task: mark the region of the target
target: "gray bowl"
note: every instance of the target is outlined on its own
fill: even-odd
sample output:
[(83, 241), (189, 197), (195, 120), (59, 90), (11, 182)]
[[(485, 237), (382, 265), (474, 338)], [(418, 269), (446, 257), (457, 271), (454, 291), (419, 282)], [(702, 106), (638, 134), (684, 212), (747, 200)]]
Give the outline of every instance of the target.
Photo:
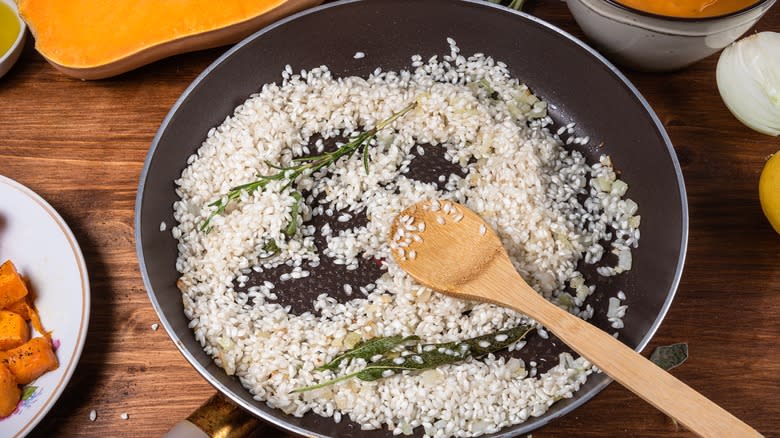
[(609, 58), (622, 65), (642, 71), (669, 71), (681, 69), (723, 49), (745, 33), (773, 6), (776, 0), (758, 0), (753, 6), (721, 16), (691, 19), (668, 17), (652, 14), (621, 5), (612, 0), (566, 0), (568, 7), (580, 27), (590, 40)]
[[(311, 414), (297, 419), (254, 400), (235, 378), (228, 376), (204, 353), (188, 327), (176, 281), (176, 241), (168, 234), (159, 231), (161, 221), (174, 224), (172, 205), (177, 199), (173, 181), (179, 177), (188, 156), (198, 148), (210, 128), (221, 123), (232, 110), (265, 83), (277, 81), (286, 63), (298, 69), (327, 64), (335, 75), (367, 75), (377, 67), (387, 70), (408, 67), (411, 54), (429, 56), (447, 51), (446, 37), (454, 37), (464, 54), (483, 52), (506, 62), (512, 72), (552, 105), (551, 115), (559, 125), (577, 120), (577, 135), (589, 135), (597, 146), (579, 148), (593, 162), (603, 153), (610, 154), (630, 187), (629, 196), (639, 203), (642, 216), (642, 242), (634, 254), (634, 268), (628, 274), (598, 281), (598, 292), (590, 299), (593, 306), (603, 315), (609, 298), (624, 289), (630, 308), (620, 340), (640, 351), (654, 334), (669, 307), (681, 276), (687, 242), (688, 214), (683, 179), (674, 150), (658, 118), (633, 85), (603, 57), (572, 36), (536, 18), (481, 1), (435, 0), (386, 0), (350, 1), (329, 4), (292, 16), (258, 32), (228, 51), (208, 68), (186, 90), (168, 114), (153, 141), (140, 179), (135, 216), (136, 245), (144, 282), (161, 322), (186, 359), (216, 388), (249, 412), (285, 430), (309, 436), (374, 437), (392, 436), (387, 430), (365, 431), (345, 419), (340, 423)], [(526, 433), (581, 406), (611, 382), (607, 376), (594, 374), (573, 398), (557, 402), (545, 415), (503, 430), (491, 436), (513, 436)], [(296, 309), (310, 308), (315, 291), (298, 287), (277, 294)], [(556, 358), (563, 349), (559, 341), (555, 346), (538, 338), (521, 351), (527, 356)], [(339, 290), (345, 273), (333, 267), (312, 274), (321, 289)], [(610, 324), (603, 317), (592, 320), (598, 326), (608, 330)], [(367, 53), (364, 59), (352, 59), (358, 50)]]

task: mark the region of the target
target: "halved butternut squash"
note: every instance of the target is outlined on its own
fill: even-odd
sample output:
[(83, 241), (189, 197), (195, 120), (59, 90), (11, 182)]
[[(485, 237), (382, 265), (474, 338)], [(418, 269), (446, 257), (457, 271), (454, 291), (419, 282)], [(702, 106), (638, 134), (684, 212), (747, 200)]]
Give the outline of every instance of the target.
[(170, 1), (148, 0), (74, 0), (62, 1), (40, 0), (17, 0), (22, 17), (27, 22), (36, 40), (36, 48), (52, 65), (66, 74), (83, 79), (99, 79), (116, 75), (171, 55), (235, 43), (262, 27), (280, 18), (319, 3), (323, 0), (182, 0)]

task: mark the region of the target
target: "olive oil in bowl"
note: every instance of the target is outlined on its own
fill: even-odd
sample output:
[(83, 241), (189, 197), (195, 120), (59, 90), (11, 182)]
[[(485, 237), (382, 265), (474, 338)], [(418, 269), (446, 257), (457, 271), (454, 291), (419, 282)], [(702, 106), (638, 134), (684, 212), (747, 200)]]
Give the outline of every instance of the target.
[(23, 49), (26, 37), (26, 25), (17, 14), (16, 4), (11, 0), (0, 0), (0, 78), (2, 78), (13, 66), (18, 60)]
[(8, 52), (16, 41), (21, 29), (20, 23), (15, 11), (8, 5), (0, 0), (0, 59)]

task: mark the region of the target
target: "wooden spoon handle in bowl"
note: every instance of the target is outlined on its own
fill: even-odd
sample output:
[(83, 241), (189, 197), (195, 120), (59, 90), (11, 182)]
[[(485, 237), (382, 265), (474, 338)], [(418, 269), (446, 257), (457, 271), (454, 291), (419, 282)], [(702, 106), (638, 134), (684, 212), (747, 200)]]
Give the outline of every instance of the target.
[(757, 431), (609, 334), (554, 305), (535, 292), (516, 272), (509, 261), (496, 258), (480, 282), (461, 284), (460, 292), (472, 296), (481, 296), (486, 300), (517, 309), (542, 323), (570, 347), (589, 360), (608, 375), (658, 409), (674, 418), (693, 432), (706, 437), (751, 437), (762, 436)]

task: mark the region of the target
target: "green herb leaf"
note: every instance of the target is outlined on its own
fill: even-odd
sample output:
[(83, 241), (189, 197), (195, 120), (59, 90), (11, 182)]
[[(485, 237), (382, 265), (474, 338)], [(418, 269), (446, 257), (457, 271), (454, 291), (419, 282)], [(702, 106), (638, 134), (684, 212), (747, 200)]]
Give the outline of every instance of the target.
[(21, 400), (26, 400), (30, 398), (35, 393), (38, 388), (37, 386), (29, 385), (28, 385), (23, 388), (21, 396)]
[(266, 242), (262, 248), (267, 255), (265, 257), (261, 257), (261, 259), (269, 259), (279, 254), (281, 250), (274, 239), (271, 239)]
[(369, 146), (367, 143), (363, 148), (363, 163), (366, 174), (367, 176), (369, 173)]
[(522, 8), (525, 2), (525, 0), (513, 0), (509, 3), (508, 7), (519, 11), (523, 9)]
[[(525, 337), (534, 328), (522, 325), (511, 329), (497, 332), (465, 340), (438, 344), (417, 344), (406, 347), (406, 355), (400, 355), (393, 357), (386, 353), (404, 342), (398, 342), (398, 337), (376, 338), (370, 342), (379, 343), (384, 340), (389, 340), (394, 346), (384, 352), (384, 357), (377, 361), (370, 363), (363, 369), (319, 384), (295, 389), (292, 393), (298, 393), (321, 388), (355, 377), (365, 381), (372, 381), (406, 371), (417, 371), (436, 368), (440, 366), (459, 362), (469, 357), (480, 357), (503, 349)], [(337, 358), (339, 362), (333, 367), (329, 366), (335, 361), (317, 369), (335, 370), (341, 360), (349, 359), (346, 355), (353, 351), (362, 348), (359, 346)], [(381, 353), (359, 356), (365, 359)]]
[[(507, 6), (510, 8), (517, 10), (521, 10), (525, 2), (525, 0), (511, 0)], [(488, 2), (496, 4), (501, 4), (503, 0), (487, 0)]]
[(378, 354), (384, 354), (398, 346), (409, 342), (421, 340), (418, 336), (413, 336), (403, 337), (398, 335), (387, 337), (379, 337), (366, 341), (361, 342), (351, 349), (338, 356), (330, 362), (314, 369), (319, 371), (328, 370), (337, 370), (340, 364), (344, 360), (349, 360), (361, 358), (368, 361), (372, 357)]
[(662, 368), (668, 371), (684, 363), (688, 358), (688, 347), (687, 343), (678, 343), (670, 345), (657, 347), (650, 356), (651, 361)]
[(286, 226), (283, 232), (286, 236), (291, 237), (295, 235), (297, 231), (299, 219), (298, 215), (299, 209), (299, 204), (303, 197), (299, 192), (296, 191), (291, 193), (291, 197), (295, 200), (291, 208), (291, 219), (290, 223)]
[(506, 348), (513, 343), (525, 337), (534, 328), (522, 325), (514, 328), (477, 337), (458, 342), (454, 342), (442, 344), (429, 344), (423, 346), (423, 351), (427, 347), (431, 346), (447, 348), (454, 351), (467, 350), (471, 356), (477, 357), (481, 357), (493, 352)]
[[(211, 228), (211, 220), (215, 217), (223, 214), (230, 203), (239, 200), (242, 192), (251, 193), (257, 190), (264, 190), (271, 181), (286, 180), (286, 184), (280, 189), (283, 191), (292, 186), (300, 176), (306, 173), (310, 174), (316, 172), (324, 167), (332, 165), (345, 155), (349, 159), (362, 145), (364, 149), (363, 156), (363, 163), (368, 174), (368, 155), (367, 150), (370, 145), (370, 140), (374, 138), (378, 132), (416, 107), (418, 101), (414, 101), (401, 110), (393, 114), (388, 118), (380, 122), (373, 128), (358, 135), (334, 151), (314, 156), (294, 158), (292, 166), (280, 166), (266, 161), (267, 166), (279, 172), (269, 175), (257, 175), (257, 180), (231, 188), (229, 192), (207, 205), (214, 208), (208, 217), (199, 227), (201, 231), (209, 232)], [(287, 233), (287, 228), (283, 231), (289, 236), (295, 233)], [(295, 190), (291, 196), (295, 197), (294, 193), (299, 193)], [(297, 230), (297, 222), (293, 228)], [(297, 217), (293, 213), (293, 218)]]

